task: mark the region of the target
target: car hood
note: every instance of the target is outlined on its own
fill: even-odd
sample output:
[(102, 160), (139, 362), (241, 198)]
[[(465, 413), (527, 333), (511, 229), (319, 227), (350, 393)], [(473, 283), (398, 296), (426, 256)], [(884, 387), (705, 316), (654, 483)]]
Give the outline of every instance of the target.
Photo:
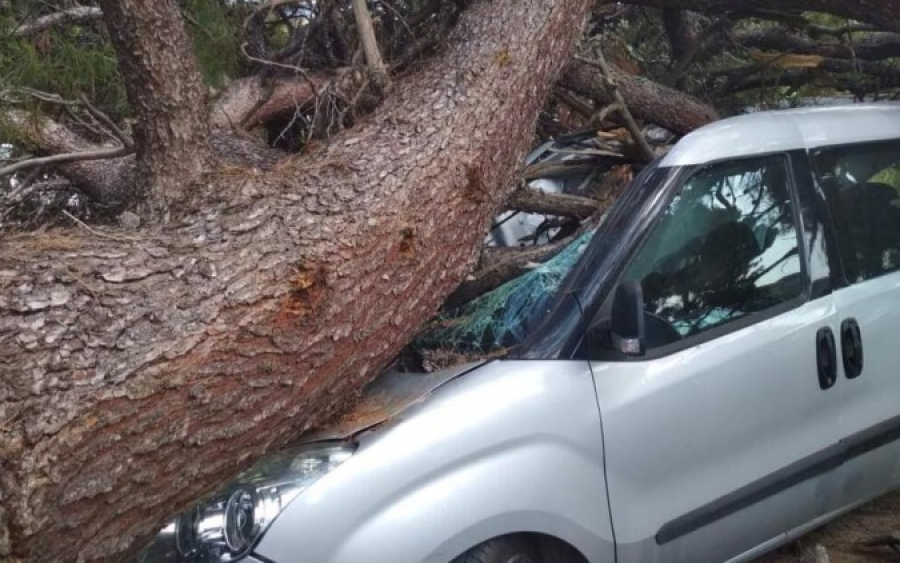
[(346, 440), (368, 429), (381, 424), (394, 417), (407, 408), (425, 399), (437, 389), (446, 383), (477, 368), (486, 362), (482, 361), (465, 364), (431, 373), (415, 373), (392, 371), (384, 373), (366, 387), (361, 397), (354, 407), (339, 418), (309, 435), (305, 438), (304, 442), (314, 442), (332, 440)]

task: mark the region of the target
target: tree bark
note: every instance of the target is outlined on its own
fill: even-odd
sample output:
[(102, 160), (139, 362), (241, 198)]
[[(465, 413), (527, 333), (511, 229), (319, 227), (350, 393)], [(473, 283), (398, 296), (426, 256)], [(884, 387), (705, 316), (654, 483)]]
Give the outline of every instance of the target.
[[(615, 83), (628, 108), (637, 119), (648, 121), (679, 134), (685, 134), (718, 118), (713, 108), (682, 92), (656, 83), (643, 77), (627, 74), (617, 69), (611, 68), (611, 78)], [(561, 85), (600, 104), (613, 103), (613, 97), (604, 83), (600, 72), (589, 64), (576, 60), (571, 60), (564, 69), (560, 81)]]
[(837, 15), (873, 24), (886, 31), (900, 32), (900, 0), (629, 0), (628, 4), (644, 5), (665, 8), (679, 8), (709, 14), (739, 11), (743, 10), (816, 11)]
[(129, 100), (137, 121), (134, 136), (137, 149), (137, 188), (150, 199), (152, 209), (162, 214), (166, 212), (169, 204), (183, 201), (188, 190), (209, 172), (212, 161), (207, 143), (209, 128), (206, 118), (206, 90), (194, 59), (190, 56), (191, 46), (176, 0), (100, 0), (105, 21), (117, 53)]
[[(530, 146), (534, 124), (561, 60), (567, 60), (589, 8), (590, 0), (497, 0), (474, 2), (463, 15), (441, 56), (404, 78), (377, 113), (320, 149), (284, 161), (268, 174), (237, 167), (218, 167), (178, 211), (182, 219), (157, 230), (123, 233), (101, 230), (52, 232), (0, 241), (0, 558), (34, 561), (117, 560), (148, 538), (165, 519), (269, 449), (283, 444), (342, 410), (419, 329), (470, 270), (491, 217), (514, 184), (515, 166)], [(173, 2), (104, 1), (122, 59), (150, 59), (124, 64), (125, 72), (154, 82), (151, 69), (166, 49), (141, 36), (146, 27), (170, 30)], [(155, 131), (161, 115), (182, 115), (184, 107), (153, 108), (153, 96), (134, 91), (140, 81), (132, 78), (130, 90), (139, 118), (149, 124), (139, 141), (173, 154), (175, 145), (197, 148), (197, 132)], [(143, 149), (154, 184), (171, 197), (184, 185), (177, 171), (196, 177), (200, 162), (191, 154), (174, 172), (157, 168), (161, 161)], [(150, 83), (149, 91), (177, 98), (197, 110), (196, 84), (175, 79), (175, 87)], [(162, 67), (180, 64), (163, 58)]]
[(377, 41), (371, 16), (367, 6), (366, 0), (352, 0), (352, 7), (369, 73), (379, 91), (383, 91), (388, 84), (388, 75), (387, 68), (383, 60)]
[(591, 217), (601, 206), (597, 200), (585, 197), (565, 194), (549, 193), (533, 189), (524, 188), (515, 191), (506, 204), (507, 209), (526, 212), (581, 218)]

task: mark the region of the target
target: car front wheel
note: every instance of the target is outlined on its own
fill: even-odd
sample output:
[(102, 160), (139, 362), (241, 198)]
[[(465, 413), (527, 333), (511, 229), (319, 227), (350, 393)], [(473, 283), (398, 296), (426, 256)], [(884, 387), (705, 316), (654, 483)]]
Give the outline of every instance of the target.
[(487, 541), (471, 549), (455, 559), (450, 563), (543, 563), (538, 546), (526, 536), (504, 536)]

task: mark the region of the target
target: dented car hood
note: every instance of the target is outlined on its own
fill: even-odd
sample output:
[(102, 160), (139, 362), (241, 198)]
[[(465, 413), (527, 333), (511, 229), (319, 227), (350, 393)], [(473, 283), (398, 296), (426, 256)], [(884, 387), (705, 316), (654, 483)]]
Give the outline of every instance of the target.
[(485, 361), (480, 361), (461, 365), (431, 373), (415, 373), (392, 371), (384, 373), (366, 387), (360, 399), (352, 409), (326, 426), (309, 435), (303, 442), (313, 442), (335, 440), (345, 440), (395, 417), (405, 409), (425, 399), (433, 392), (446, 383), (483, 365)]

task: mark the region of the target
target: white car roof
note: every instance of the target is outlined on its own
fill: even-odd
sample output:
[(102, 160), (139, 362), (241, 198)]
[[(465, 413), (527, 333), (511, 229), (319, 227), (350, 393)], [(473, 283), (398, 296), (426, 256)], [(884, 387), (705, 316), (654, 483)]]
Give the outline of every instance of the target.
[(670, 167), (702, 164), (723, 159), (802, 149), (806, 150), (832, 145), (849, 144), (900, 138), (900, 104), (858, 104), (851, 105), (815, 107), (754, 113), (722, 120), (700, 128), (686, 136), (665, 156), (659, 166)]

